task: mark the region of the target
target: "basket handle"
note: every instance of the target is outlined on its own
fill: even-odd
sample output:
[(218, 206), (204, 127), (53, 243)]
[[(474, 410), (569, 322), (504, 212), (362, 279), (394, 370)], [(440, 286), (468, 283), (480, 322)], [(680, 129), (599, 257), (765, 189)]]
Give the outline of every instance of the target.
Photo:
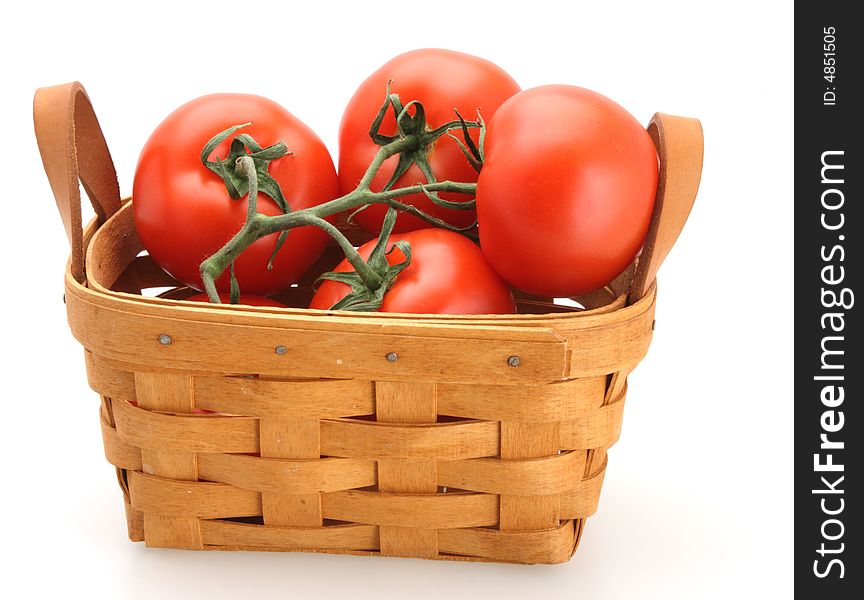
[(77, 281), (84, 282), (84, 251), (79, 180), (91, 202), (100, 225), (120, 208), (121, 204), (116, 171), (104, 137), (86, 91), (79, 82), (37, 89), (33, 107), (35, 132), (44, 167), (66, 230), (71, 248), (71, 272)]
[(675, 243), (691, 211), (700, 184), (703, 156), (703, 136), (701, 124), (697, 119), (656, 113), (649, 124), (648, 131), (657, 148), (660, 164), (658, 186), (653, 213), (645, 243), (637, 264), (630, 291), (630, 301), (634, 302), (643, 297), (654, 283), (658, 269)]

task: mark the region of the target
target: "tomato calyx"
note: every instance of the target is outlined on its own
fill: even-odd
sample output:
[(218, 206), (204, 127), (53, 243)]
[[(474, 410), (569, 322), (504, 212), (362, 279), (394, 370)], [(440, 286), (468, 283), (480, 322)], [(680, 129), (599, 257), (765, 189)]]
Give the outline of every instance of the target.
[[(399, 95), (390, 92), (390, 82), (388, 82), (385, 100), (373, 121), (370, 131), (371, 138), (378, 146), (385, 146), (399, 139), (411, 138), (416, 140), (416, 147), (407, 149), (400, 153), (398, 163), (391, 176), (381, 191), (386, 191), (392, 189), (398, 179), (407, 172), (412, 165), (416, 164), (429, 183), (434, 183), (436, 180), (428, 160), (427, 147), (441, 135), (429, 139), (424, 135), (427, 131), (426, 114), (425, 109), (420, 101), (412, 101), (404, 106)], [(388, 135), (381, 134), (380, 129), (387, 111), (391, 106), (396, 121), (397, 135)], [(414, 115), (409, 111), (414, 108)]]
[(231, 142), (228, 155), (225, 159), (210, 160), (210, 156), (221, 143), (241, 128), (249, 126), (251, 122), (230, 127), (212, 137), (201, 151), (201, 163), (222, 179), (231, 198), (237, 201), (248, 194), (250, 186), (248, 177), (244, 169), (240, 168), (239, 159), (245, 156), (252, 158), (256, 170), (258, 191), (272, 198), (284, 213), (289, 213), (290, 209), (279, 184), (269, 173), (269, 163), (273, 160), (293, 155), (282, 141), (267, 147), (262, 147), (250, 135), (243, 133), (237, 135)]
[[(381, 234), (366, 264), (378, 275), (377, 280), (370, 281), (360, 270), (339, 272), (333, 271), (322, 274), (316, 281), (327, 280), (337, 281), (349, 285), (353, 290), (332, 306), (329, 310), (347, 310), (361, 312), (377, 311), (383, 302), (385, 294), (395, 282), (397, 277), (411, 263), (411, 247), (409, 242), (402, 240), (396, 241), (388, 252), (386, 248), (398, 213), (396, 209), (391, 208), (387, 211), (383, 224)], [(403, 253), (406, 260), (391, 266), (385, 257), (397, 248)]]
[[(388, 81), (385, 99), (370, 127), (369, 135), (378, 146), (386, 146), (398, 140), (415, 139), (415, 145), (400, 152), (398, 163), (388, 181), (380, 191), (385, 192), (392, 189), (398, 181), (415, 163), (426, 179), (426, 185), (438, 182), (429, 163), (428, 153), (433, 144), (445, 134), (455, 139), (473, 167), (479, 172), (482, 161), (482, 154), (471, 138), (469, 128), (481, 128), (480, 139), (481, 146), (485, 131), (485, 124), (478, 114), (478, 121), (467, 122), (456, 110), (457, 119), (433, 129), (428, 126), (425, 109), (422, 103), (415, 100), (403, 105), (399, 95), (391, 92), (392, 81)], [(419, 184), (427, 197), (436, 204), (443, 207), (459, 210), (474, 210), (474, 200), (463, 202), (453, 202), (442, 199)], [(387, 111), (392, 108), (397, 128), (397, 135), (383, 135), (380, 130)], [(461, 127), (465, 142), (450, 134), (450, 130), (457, 126)], [(353, 222), (353, 217), (369, 206), (365, 204), (349, 216), (349, 222)], [(467, 228), (459, 228), (459, 232), (473, 229), (473, 224)]]

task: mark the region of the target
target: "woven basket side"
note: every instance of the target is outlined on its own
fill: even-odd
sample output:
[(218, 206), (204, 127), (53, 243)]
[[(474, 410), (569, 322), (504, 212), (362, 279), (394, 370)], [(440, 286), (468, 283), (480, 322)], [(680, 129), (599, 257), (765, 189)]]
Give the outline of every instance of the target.
[[(616, 378), (599, 377), (531, 387), (346, 380), (294, 380), (128, 372), (123, 364), (87, 352), (89, 382), (103, 397), (102, 424), (106, 458), (117, 467), (128, 500), (129, 537), (157, 547), (338, 551), (432, 558), (462, 558), (518, 562), (562, 562), (572, 554), (584, 521), (596, 508), (605, 468), (605, 449), (618, 438), (625, 387), (608, 403)], [(268, 456), (266, 436), (273, 432), (292, 441), (281, 457)], [(142, 406), (142, 394), (153, 396), (159, 390), (159, 409)], [(539, 410), (529, 410), (533, 398)]]

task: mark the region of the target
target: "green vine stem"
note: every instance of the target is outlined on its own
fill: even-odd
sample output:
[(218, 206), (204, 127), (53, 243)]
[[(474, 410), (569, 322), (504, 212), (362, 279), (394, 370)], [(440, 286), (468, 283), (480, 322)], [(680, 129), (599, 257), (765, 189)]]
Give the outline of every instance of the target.
[[(401, 109), (397, 117), (399, 135), (384, 139), (379, 150), (356, 188), (342, 197), (304, 209), (275, 216), (263, 215), (257, 211), (257, 200), (261, 170), (254, 154), (241, 154), (236, 158), (232, 181), (242, 180), (248, 184), (248, 205), (246, 222), (225, 246), (201, 263), (200, 270), (206, 293), (212, 303), (220, 303), (215, 282), (249, 246), (259, 239), (277, 232), (286, 232), (293, 228), (310, 225), (320, 227), (336, 241), (362, 281), (371, 290), (375, 290), (382, 285), (383, 276), (371, 268), (341, 231), (327, 221), (326, 217), (347, 211), (354, 211), (371, 204), (384, 204), (394, 209), (410, 213), (435, 226), (464, 233), (473, 227), (458, 228), (400, 201), (402, 196), (423, 192), (432, 200), (449, 208), (470, 209), (474, 207), (474, 199), (464, 202), (449, 202), (436, 197), (441, 191), (476, 196), (476, 183), (431, 180), (426, 183), (398, 188), (386, 188), (377, 192), (371, 190), (372, 181), (385, 162), (393, 156), (408, 157), (412, 160), (425, 160), (424, 149), (454, 128), (480, 127), (481, 123), (458, 120), (447, 123), (433, 130), (426, 130), (422, 105), (413, 101), (403, 108), (395, 95), (389, 95), (386, 101)], [(412, 105), (416, 111), (413, 117), (407, 111)], [(218, 135), (228, 137), (225, 131)], [(202, 161), (208, 158), (202, 154)]]

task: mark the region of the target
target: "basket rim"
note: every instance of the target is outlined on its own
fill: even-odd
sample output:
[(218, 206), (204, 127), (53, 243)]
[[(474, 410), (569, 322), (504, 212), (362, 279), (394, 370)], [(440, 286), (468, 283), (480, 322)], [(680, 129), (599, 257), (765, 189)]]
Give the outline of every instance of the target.
[[(610, 303), (594, 308), (562, 312), (492, 315), (453, 315), (338, 311), (291, 307), (266, 307), (242, 305), (215, 305), (111, 290), (87, 271), (86, 285), (77, 281), (71, 274), (71, 262), (67, 261), (65, 272), (66, 285), (94, 299), (98, 297), (104, 301), (114, 301), (123, 305), (125, 310), (156, 311), (192, 311), (185, 314), (207, 315), (204, 320), (217, 320), (235, 315), (275, 318), (292, 322), (292, 326), (308, 321), (326, 321), (333, 324), (357, 325), (400, 326), (410, 324), (451, 328), (515, 328), (521, 330), (528, 328), (578, 329), (595, 327), (627, 319), (629, 315), (641, 313), (654, 303), (656, 295), (656, 281), (651, 285), (648, 294), (629, 305), (627, 291), (619, 292), (613, 298), (612, 291), (607, 289)], [(121, 209), (100, 225), (94, 217), (84, 231), (85, 265), (95, 264), (99, 261), (94, 252), (97, 241), (117, 227), (119, 222), (131, 216), (131, 198), (125, 198)]]

